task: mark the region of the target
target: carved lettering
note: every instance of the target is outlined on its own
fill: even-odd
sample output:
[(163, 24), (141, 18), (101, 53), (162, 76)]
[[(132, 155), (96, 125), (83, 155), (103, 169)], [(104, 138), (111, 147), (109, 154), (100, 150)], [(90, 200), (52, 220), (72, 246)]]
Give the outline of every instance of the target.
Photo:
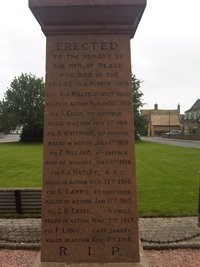
[(59, 254), (62, 256), (69, 256), (69, 253), (66, 247), (60, 247)]
[[(125, 249), (121, 250), (121, 243), (126, 248), (131, 247), (134, 242), (135, 208), (134, 174), (132, 168), (134, 157), (132, 144), (133, 140), (133, 131), (131, 114), (132, 110), (130, 70), (126, 68), (128, 57), (124, 51), (128, 51), (128, 47), (124, 48), (124, 39), (118, 42), (118, 38), (107, 36), (104, 41), (98, 36), (87, 37), (84, 41), (76, 35), (68, 38), (58, 36), (56, 37), (49, 37), (52, 41), (48, 54), (49, 59), (46, 83), (46, 99), (45, 103), (46, 113), (45, 125), (44, 188), (43, 204), (46, 210), (46, 214), (43, 223), (43, 231), (48, 236), (44, 239), (48, 246), (54, 246), (62, 261), (74, 259), (80, 249), (84, 262), (93, 262), (96, 258), (101, 262), (104, 257), (110, 262), (127, 257), (124, 253)], [(105, 252), (105, 243), (107, 247)]]

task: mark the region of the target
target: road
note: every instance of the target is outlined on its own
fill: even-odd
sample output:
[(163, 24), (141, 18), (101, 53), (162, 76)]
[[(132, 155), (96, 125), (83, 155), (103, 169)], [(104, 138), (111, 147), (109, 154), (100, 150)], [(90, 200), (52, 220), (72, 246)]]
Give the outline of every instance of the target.
[[(169, 138), (171, 139), (166, 138), (156, 137), (142, 137), (141, 139), (145, 141), (157, 143), (164, 144), (168, 144), (177, 146), (188, 147), (196, 148), (200, 149), (200, 141), (196, 140), (195, 141), (189, 140), (180, 140)], [(15, 134), (10, 134), (6, 135), (0, 135), (0, 143), (11, 142), (15, 142), (19, 141), (19, 135)]]
[(169, 138), (171, 139), (159, 137), (142, 137), (141, 139), (145, 141), (157, 143), (164, 144), (168, 144), (178, 146), (185, 147), (189, 147), (196, 148), (200, 149), (200, 141), (196, 140), (192, 141), (194, 140), (181, 140), (175, 139)]
[(12, 142), (16, 142), (19, 141), (20, 138), (18, 134), (12, 134), (4, 135), (0, 134), (0, 143)]

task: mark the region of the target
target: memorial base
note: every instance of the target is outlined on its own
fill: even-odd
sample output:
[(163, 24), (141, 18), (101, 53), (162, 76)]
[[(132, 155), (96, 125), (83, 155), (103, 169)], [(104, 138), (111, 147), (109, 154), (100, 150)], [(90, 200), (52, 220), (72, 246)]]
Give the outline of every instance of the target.
[(35, 263), (32, 267), (147, 267), (149, 266), (146, 258), (144, 254), (144, 252), (142, 248), (140, 248), (140, 262), (134, 263), (74, 263), (70, 264), (66, 263), (50, 262), (41, 262), (40, 259), (40, 255), (38, 258)]

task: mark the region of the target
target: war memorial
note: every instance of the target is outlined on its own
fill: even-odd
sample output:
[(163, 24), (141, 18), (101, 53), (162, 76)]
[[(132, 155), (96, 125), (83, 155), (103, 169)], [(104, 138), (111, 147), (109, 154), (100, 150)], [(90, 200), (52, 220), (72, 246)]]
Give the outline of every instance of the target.
[(143, 266), (139, 243), (138, 226), (135, 159), (134, 148), (134, 135), (131, 81), (130, 41), (134, 36), (146, 5), (146, 0), (29, 0), (29, 7), (39, 24), (46, 37), (46, 67), (44, 149), (42, 204), (41, 257), (36, 266), (44, 267), (85, 266), (108, 266), (112, 267)]

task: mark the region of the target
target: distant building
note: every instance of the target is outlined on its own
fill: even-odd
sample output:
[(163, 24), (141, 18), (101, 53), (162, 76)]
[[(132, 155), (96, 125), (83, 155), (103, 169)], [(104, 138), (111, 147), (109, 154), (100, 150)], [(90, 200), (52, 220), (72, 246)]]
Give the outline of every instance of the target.
[(196, 135), (200, 136), (200, 99), (197, 99), (195, 103), (193, 105), (189, 110), (185, 111), (185, 115), (183, 121), (183, 125), (184, 133), (187, 134), (192, 135)]
[(177, 109), (173, 110), (170, 110), (158, 109), (158, 104), (154, 104), (154, 109), (145, 109), (141, 110), (141, 113), (145, 118), (148, 122), (148, 125), (147, 136), (160, 136), (164, 133), (170, 132), (172, 130), (181, 130), (180, 115), (180, 105), (177, 106)]

